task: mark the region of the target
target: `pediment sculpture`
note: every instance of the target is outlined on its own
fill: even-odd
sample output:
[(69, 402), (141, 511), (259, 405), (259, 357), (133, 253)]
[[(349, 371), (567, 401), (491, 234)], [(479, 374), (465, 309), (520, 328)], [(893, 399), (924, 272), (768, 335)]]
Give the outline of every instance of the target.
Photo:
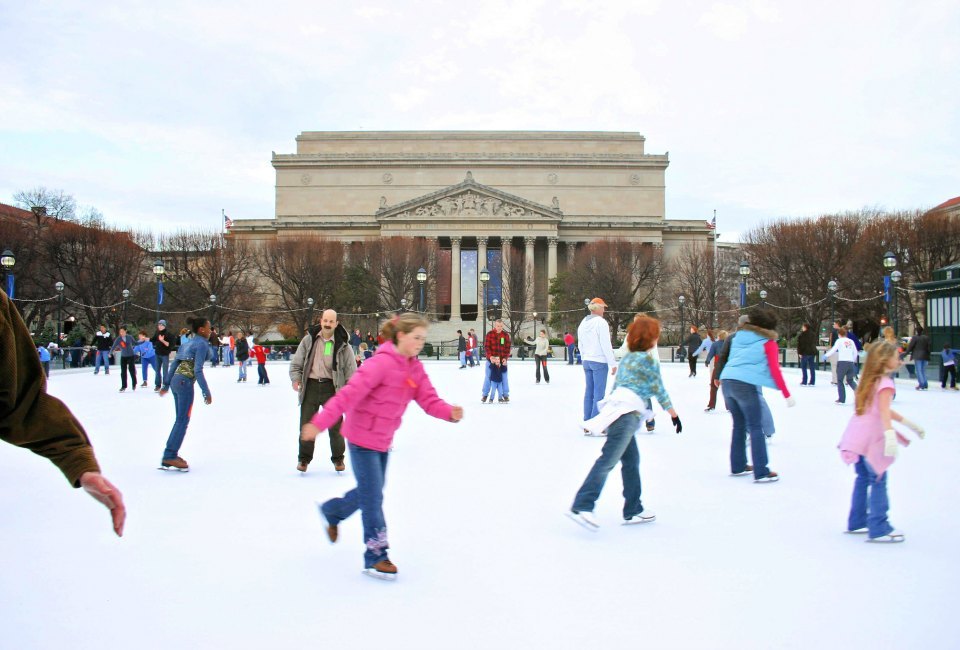
[(520, 206), (508, 204), (498, 198), (481, 195), (471, 191), (462, 194), (443, 198), (435, 202), (419, 206), (414, 211), (406, 211), (400, 214), (401, 218), (405, 217), (444, 216), (448, 217), (471, 216), (485, 216), (516, 217), (533, 216), (534, 212)]

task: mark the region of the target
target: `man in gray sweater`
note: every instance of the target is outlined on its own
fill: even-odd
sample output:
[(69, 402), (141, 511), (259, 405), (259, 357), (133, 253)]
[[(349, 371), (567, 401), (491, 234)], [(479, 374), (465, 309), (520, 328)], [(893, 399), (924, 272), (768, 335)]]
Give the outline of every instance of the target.
[[(300, 427), (307, 423), (332, 396), (345, 385), (357, 368), (355, 355), (349, 343), (349, 334), (339, 322), (337, 312), (328, 308), (321, 315), (319, 327), (311, 327), (301, 341), (290, 363), (290, 377), (293, 389), (298, 392), (300, 407)], [(345, 442), (340, 432), (342, 419), (329, 429), (332, 462), (336, 471), (344, 471)], [(300, 428), (298, 428), (299, 452), (297, 470), (304, 473), (314, 456), (315, 442), (300, 440)]]

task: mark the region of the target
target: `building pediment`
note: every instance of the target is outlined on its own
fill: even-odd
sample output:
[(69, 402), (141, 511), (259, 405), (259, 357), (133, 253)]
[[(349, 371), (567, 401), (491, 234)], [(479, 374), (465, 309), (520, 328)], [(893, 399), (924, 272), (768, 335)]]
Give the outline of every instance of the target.
[(509, 221), (560, 222), (563, 214), (555, 197), (553, 206), (545, 206), (476, 182), (469, 171), (465, 180), (459, 184), (392, 206), (386, 205), (386, 199), (382, 198), (375, 217), (381, 222), (422, 221), (432, 219), (455, 219), (459, 221), (469, 221), (494, 219)]

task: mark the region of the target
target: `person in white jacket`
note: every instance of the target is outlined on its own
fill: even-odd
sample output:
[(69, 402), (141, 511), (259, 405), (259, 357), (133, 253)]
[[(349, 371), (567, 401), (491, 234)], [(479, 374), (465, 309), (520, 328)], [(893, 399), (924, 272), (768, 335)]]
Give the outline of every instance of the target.
[(577, 334), (579, 348), (586, 380), (584, 399), (584, 420), (588, 420), (597, 415), (598, 411), (597, 403), (604, 398), (606, 392), (607, 374), (616, 375), (617, 366), (611, 342), (609, 325), (603, 316), (607, 305), (601, 298), (594, 298), (589, 304), (590, 313), (579, 325)]
[(853, 390), (857, 390), (856, 375), (856, 365), (858, 358), (858, 353), (855, 343), (847, 337), (847, 330), (844, 326), (838, 329), (838, 337), (833, 347), (824, 355), (825, 360), (837, 356), (837, 381), (838, 397), (837, 404), (844, 404), (846, 394), (844, 383), (848, 383)]

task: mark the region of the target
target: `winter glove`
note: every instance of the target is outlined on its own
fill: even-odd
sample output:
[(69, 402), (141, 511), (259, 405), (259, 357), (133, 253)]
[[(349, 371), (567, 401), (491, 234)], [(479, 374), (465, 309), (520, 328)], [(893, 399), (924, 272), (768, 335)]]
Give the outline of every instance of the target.
[(912, 430), (920, 439), (924, 439), (925, 435), (924, 429), (915, 423), (905, 418), (902, 418), (901, 421), (902, 424)]
[(898, 451), (898, 442), (896, 432), (892, 428), (884, 431), (884, 455), (892, 458), (896, 458)]
[(790, 396), (791, 397), (786, 398), (786, 404), (788, 408), (792, 408), (796, 405), (796, 401), (794, 397)]
[(677, 416), (671, 418), (672, 422), (675, 427), (676, 434), (682, 433), (682, 424), (680, 418)]

